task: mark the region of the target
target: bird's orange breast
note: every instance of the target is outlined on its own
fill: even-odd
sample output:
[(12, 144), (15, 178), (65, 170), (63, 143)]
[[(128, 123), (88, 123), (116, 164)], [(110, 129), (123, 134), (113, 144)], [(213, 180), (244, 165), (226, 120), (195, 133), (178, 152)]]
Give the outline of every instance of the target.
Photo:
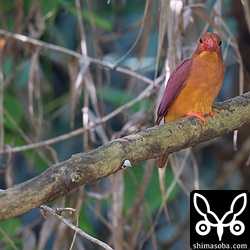
[(202, 114), (207, 114), (211, 111), (212, 105), (222, 86), (225, 70), (225, 66), (222, 59), (216, 54), (218, 53), (204, 51), (199, 55), (193, 57), (191, 69), (190, 76), (185, 83), (185, 87), (181, 91), (169, 109), (164, 119), (165, 123), (180, 119), (180, 118), (184, 117), (186, 113), (191, 112), (196, 112)]

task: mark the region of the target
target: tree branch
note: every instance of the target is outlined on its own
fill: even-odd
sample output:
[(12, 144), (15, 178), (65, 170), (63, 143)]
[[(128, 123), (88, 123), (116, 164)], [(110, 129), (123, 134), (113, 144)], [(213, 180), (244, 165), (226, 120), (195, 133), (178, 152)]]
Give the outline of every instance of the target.
[(121, 138), (110, 142), (90, 152), (72, 155), (70, 159), (52, 166), (40, 175), (32, 179), (0, 192), (0, 221), (14, 217), (55, 199), (64, 195), (76, 187), (93, 182), (110, 175), (122, 169), (124, 160), (129, 160), (132, 164), (156, 157), (166, 152), (171, 153), (214, 138), (237, 129), (246, 123), (250, 124), (250, 92), (226, 101), (221, 103), (217, 103), (216, 108), (220, 110), (216, 113), (216, 119), (208, 118), (209, 125), (205, 125), (196, 118), (192, 117), (182, 119), (166, 125), (155, 126), (139, 133)]

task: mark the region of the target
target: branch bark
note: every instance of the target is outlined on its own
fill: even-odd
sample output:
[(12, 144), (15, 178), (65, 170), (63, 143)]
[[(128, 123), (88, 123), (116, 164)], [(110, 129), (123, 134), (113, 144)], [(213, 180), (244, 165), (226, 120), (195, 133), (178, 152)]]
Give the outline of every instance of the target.
[(250, 124), (250, 92), (226, 101), (216, 104), (216, 119), (208, 118), (209, 125), (205, 125), (196, 118), (192, 117), (185, 118), (169, 124), (152, 127), (143, 132), (121, 138), (110, 142), (90, 152), (75, 154), (68, 160), (54, 165), (38, 176), (0, 192), (0, 221), (12, 218), (64, 195), (76, 187), (93, 182), (110, 175), (122, 169), (124, 160), (129, 160), (132, 164), (156, 157), (167, 152), (171, 153), (214, 138), (237, 129), (245, 124)]

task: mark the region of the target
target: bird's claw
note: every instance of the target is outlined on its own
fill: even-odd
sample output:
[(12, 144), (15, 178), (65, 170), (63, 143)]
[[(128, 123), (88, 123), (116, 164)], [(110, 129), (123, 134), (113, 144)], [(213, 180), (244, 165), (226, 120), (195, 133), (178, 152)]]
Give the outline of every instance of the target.
[(213, 111), (210, 111), (209, 114), (213, 119), (215, 119), (215, 115)]
[[(208, 124), (208, 122), (206, 118), (205, 119), (204, 115), (196, 112), (188, 112), (187, 111), (186, 116), (194, 116), (200, 119), (204, 124)], [(209, 113), (212, 117), (213, 116), (214, 116), (213, 112), (212, 111)], [(211, 114), (210, 114), (211, 112), (213, 113)]]

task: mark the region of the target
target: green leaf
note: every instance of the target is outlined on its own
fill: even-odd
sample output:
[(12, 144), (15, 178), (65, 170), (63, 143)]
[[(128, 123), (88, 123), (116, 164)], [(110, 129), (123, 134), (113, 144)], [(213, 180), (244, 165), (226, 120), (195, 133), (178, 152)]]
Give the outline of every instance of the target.
[(66, 93), (66, 94), (59, 96), (59, 97), (52, 100), (46, 105), (44, 107), (44, 114), (49, 114), (53, 112), (58, 108), (62, 107), (64, 103), (65, 103), (70, 99), (69, 94), (70, 93)]
[(43, 158), (43, 156), (41, 156), (36, 152), (33, 150), (26, 150), (28, 151), (23, 151), (22, 153), (25, 157), (25, 158), (29, 159), (33, 162), (36, 167), (36, 170), (40, 170), (38, 171), (42, 172), (49, 168), (51, 166), (47, 163), (46, 159)]
[[(94, 237), (97, 236), (96, 233), (96, 232), (93, 226), (93, 223), (90, 218), (91, 218), (89, 214), (87, 214), (87, 212), (84, 206), (83, 206), (81, 210), (79, 222), (79, 228), (80, 228), (87, 233)], [(92, 218), (94, 218), (93, 216)]]
[[(158, 170), (156, 166), (151, 177), (151, 179), (149, 185), (145, 194), (145, 198), (151, 212), (154, 212), (161, 205), (162, 199), (159, 183)], [(138, 193), (138, 188), (133, 182), (131, 177), (127, 171), (124, 177), (125, 177), (125, 181), (124, 204), (124, 208), (126, 212), (132, 205)], [(144, 164), (142, 163), (134, 165), (131, 169), (134, 175), (134, 177), (138, 182), (140, 186), (140, 184), (142, 177), (142, 166), (136, 166)], [(165, 186), (166, 190), (168, 189), (172, 182), (174, 178), (174, 176), (171, 170), (172, 169), (167, 168), (166, 171), (166, 179)], [(168, 202), (169, 202), (175, 198), (179, 191), (179, 189), (177, 185), (176, 184), (167, 201)]]
[[(84, 9), (82, 12), (83, 18), (85, 20), (90, 21), (90, 20), (94, 22), (97, 26), (107, 31), (111, 31), (113, 30), (113, 26), (111, 22), (104, 18), (100, 16), (93, 13), (91, 13), (87, 10)], [(77, 16), (77, 10), (75, 5), (73, 5), (71, 1), (63, 0), (58, 0), (58, 3), (60, 3), (60, 6), (68, 10), (72, 15)]]
[[(16, 232), (16, 230), (20, 225), (20, 219), (17, 217), (14, 218), (0, 222), (0, 226), (9, 237), (13, 236)], [(1, 241), (4, 237), (0, 232), (0, 239)]]
[[(112, 104), (116, 107), (119, 107), (130, 101), (134, 99), (138, 96), (133, 93), (129, 92), (124, 92), (124, 90), (121, 90), (113, 88), (107, 88), (102, 91), (99, 89), (97, 89), (97, 93), (101, 98), (102, 96), (103, 100), (108, 102)], [(143, 100), (133, 105), (131, 108), (132, 111), (136, 112), (142, 109), (142, 108), (148, 110), (152, 108), (152, 102), (149, 100)]]
[(113, 30), (113, 26), (112, 26), (111, 22), (108, 21), (102, 17), (99, 16), (92, 13), (90, 14), (88, 11), (84, 10), (83, 12), (83, 16), (85, 20), (91, 20), (91, 18), (92, 18), (95, 24), (101, 28), (107, 31), (111, 32)]
[[(4, 108), (12, 118), (16, 124), (20, 124), (21, 121), (23, 116), (22, 106), (17, 99), (12, 97), (13, 96), (5, 95), (4, 98), (3, 104)], [(10, 119), (9, 120), (5, 114), (4, 116), (4, 127), (9, 129), (14, 132), (16, 132), (16, 128), (15, 126)]]
[(30, 68), (31, 62), (30, 60), (28, 61), (29, 60), (25, 61), (24, 62), (21, 69), (18, 71), (15, 77), (14, 81), (14, 85), (16, 88), (23, 87), (27, 87), (29, 78)]
[[(20, 228), (21, 222), (19, 218), (17, 217), (1, 222), (0, 221), (0, 226), (1, 228), (4, 232), (14, 243), (17, 247), (20, 247), (21, 245), (21, 239), (18, 237), (16, 235), (17, 230)], [(6, 246), (3, 248), (7, 250), (11, 250), (13, 249), (11, 245), (7, 242), (4, 246)], [(0, 232), (0, 242), (3, 242), (5, 238), (5, 236)], [(2, 246), (2, 243), (1, 244)]]
[[(149, 207), (151, 212), (154, 212), (160, 205), (162, 201), (162, 197), (159, 185), (159, 178), (157, 166), (154, 171), (148, 188), (146, 192), (146, 199), (148, 202)], [(169, 168), (166, 169), (165, 189), (166, 191), (170, 186), (171, 184), (174, 179), (174, 176), (172, 170)], [(179, 193), (179, 189), (178, 185), (175, 185), (167, 201), (168, 202), (172, 201), (177, 195)]]

